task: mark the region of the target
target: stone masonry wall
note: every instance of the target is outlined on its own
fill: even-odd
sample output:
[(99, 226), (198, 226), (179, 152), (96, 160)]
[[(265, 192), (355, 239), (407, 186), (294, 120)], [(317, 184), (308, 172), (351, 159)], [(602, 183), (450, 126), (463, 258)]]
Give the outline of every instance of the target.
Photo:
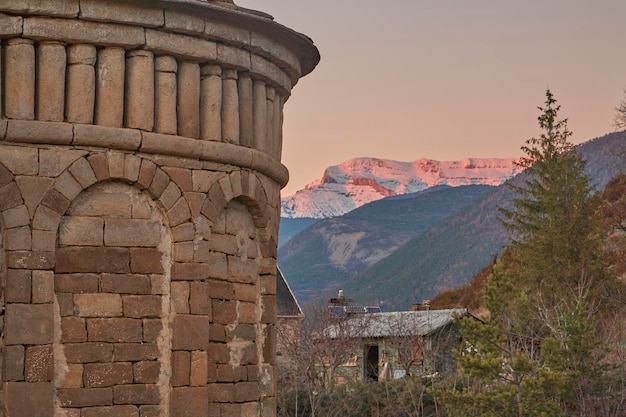
[(23, 417), (275, 416), (275, 381), (276, 249), (281, 189), (289, 177), (281, 161), (283, 107), (298, 79), (312, 70), (320, 57), (309, 39), (273, 22), (267, 15), (239, 8), (230, 2), (190, 0), (13, 0), (0, 3), (0, 304), (2, 308), (0, 416)]

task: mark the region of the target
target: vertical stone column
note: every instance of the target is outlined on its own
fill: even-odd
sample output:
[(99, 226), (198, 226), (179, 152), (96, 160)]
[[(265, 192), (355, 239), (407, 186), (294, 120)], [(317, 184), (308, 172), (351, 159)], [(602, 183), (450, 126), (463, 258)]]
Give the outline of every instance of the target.
[(253, 143), (254, 128), (253, 117), (253, 86), (251, 77), (247, 74), (240, 74), (238, 82), (239, 104), (240, 136), (240, 145), (248, 147), (251, 147)]
[(67, 59), (65, 46), (59, 42), (43, 42), (39, 44), (37, 51), (37, 105), (36, 112), (38, 120), (51, 121), (64, 121), (65, 96), (65, 89), (66, 69)]
[(225, 69), (222, 73), (223, 84), (222, 103), (222, 141), (234, 144), (239, 144), (239, 106), (237, 80), (237, 71), (234, 69)]
[(199, 119), (200, 115), (200, 66), (196, 63), (187, 61), (179, 62), (178, 69), (177, 105), (178, 135), (197, 139), (200, 135)]
[(280, 160), (282, 153), (282, 136), (283, 116), (284, 98), (278, 93), (277, 93), (274, 101), (273, 124), (274, 122), (273, 131), (275, 151), (274, 157)]
[(35, 49), (32, 41), (28, 39), (18, 38), (7, 41), (5, 52), (5, 77), (4, 81), (5, 95), (5, 114), (7, 118), (12, 119), (33, 120), (35, 116)]
[(161, 133), (175, 135), (177, 134), (177, 119), (176, 115), (177, 93), (177, 62), (172, 56), (160, 56), (155, 59), (155, 131)]
[(90, 124), (93, 123), (95, 100), (95, 72), (96, 50), (93, 45), (81, 44), (78, 44), (68, 47), (68, 70), (66, 100), (66, 117), (69, 122)]
[(266, 109), (267, 113), (266, 120), (266, 132), (265, 141), (266, 145), (265, 150), (270, 156), (275, 157), (275, 151), (274, 126), (274, 104), (276, 96), (275, 90), (271, 87), (267, 86), (266, 95), (267, 100)]
[(135, 128), (147, 131), (152, 131), (154, 124), (154, 58), (152, 52), (144, 50), (135, 50), (128, 53), (126, 72), (126, 95), (125, 126), (129, 128)]
[(217, 141), (221, 141), (222, 130), (221, 125), (222, 85), (221, 74), (221, 68), (217, 65), (206, 65), (202, 67), (201, 98), (200, 108), (201, 116), (200, 128), (201, 138), (205, 140)]
[(97, 92), (96, 96), (95, 119), (95, 123), (99, 125), (114, 127), (123, 127), (124, 103), (125, 57), (125, 51), (121, 48), (109, 47), (103, 49), (98, 52), (98, 56), (96, 70), (96, 86)]
[(255, 80), (253, 84), (253, 113), (254, 135), (253, 144), (255, 148), (262, 151), (266, 150), (266, 145), (265, 141), (266, 137), (267, 100), (265, 83), (261, 81)]

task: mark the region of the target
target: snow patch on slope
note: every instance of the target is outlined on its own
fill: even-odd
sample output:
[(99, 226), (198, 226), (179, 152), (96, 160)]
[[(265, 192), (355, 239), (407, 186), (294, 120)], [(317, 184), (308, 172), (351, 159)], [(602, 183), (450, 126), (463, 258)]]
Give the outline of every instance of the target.
[(469, 158), (458, 161), (438, 161), (424, 158), (411, 162), (403, 162), (373, 158), (354, 158), (341, 164), (327, 168), (321, 178), (307, 185), (304, 189), (282, 199), (281, 204), (281, 216), (291, 218), (305, 217), (326, 218), (339, 216), (370, 202), (386, 197), (417, 192), (438, 185), (460, 186), (477, 184), (488, 185), (499, 185), (520, 171), (513, 158)]

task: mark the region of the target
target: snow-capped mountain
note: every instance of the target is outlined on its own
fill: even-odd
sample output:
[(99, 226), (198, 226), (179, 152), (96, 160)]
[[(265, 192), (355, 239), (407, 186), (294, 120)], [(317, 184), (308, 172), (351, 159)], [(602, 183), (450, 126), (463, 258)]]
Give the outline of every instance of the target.
[(411, 162), (404, 162), (364, 157), (349, 160), (341, 164), (327, 168), (321, 178), (309, 184), (294, 194), (283, 198), (281, 202), (281, 216), (289, 218), (326, 218), (339, 216), (365, 204), (386, 197), (417, 192), (436, 185), (458, 186), (475, 184), (490, 185), (499, 185), (519, 172), (520, 168), (516, 164), (514, 158), (469, 158), (459, 161), (438, 161), (424, 158)]

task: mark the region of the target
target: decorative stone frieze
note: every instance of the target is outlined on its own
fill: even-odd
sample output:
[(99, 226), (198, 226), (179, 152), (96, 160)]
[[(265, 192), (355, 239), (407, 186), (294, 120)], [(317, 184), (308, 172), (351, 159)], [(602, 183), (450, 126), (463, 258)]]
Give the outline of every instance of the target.
[(289, 177), (281, 162), (283, 107), (298, 79), (312, 71), (320, 58), (310, 39), (274, 22), (268, 14), (242, 9), (227, 1), (182, 0), (140, 1), (98, 0), (13, 0), (0, 3), (0, 284), (4, 327), (0, 340), (1, 370), (0, 407), (6, 417), (195, 416), (231, 415), (268, 417), (275, 416), (275, 279), (280, 190)]

